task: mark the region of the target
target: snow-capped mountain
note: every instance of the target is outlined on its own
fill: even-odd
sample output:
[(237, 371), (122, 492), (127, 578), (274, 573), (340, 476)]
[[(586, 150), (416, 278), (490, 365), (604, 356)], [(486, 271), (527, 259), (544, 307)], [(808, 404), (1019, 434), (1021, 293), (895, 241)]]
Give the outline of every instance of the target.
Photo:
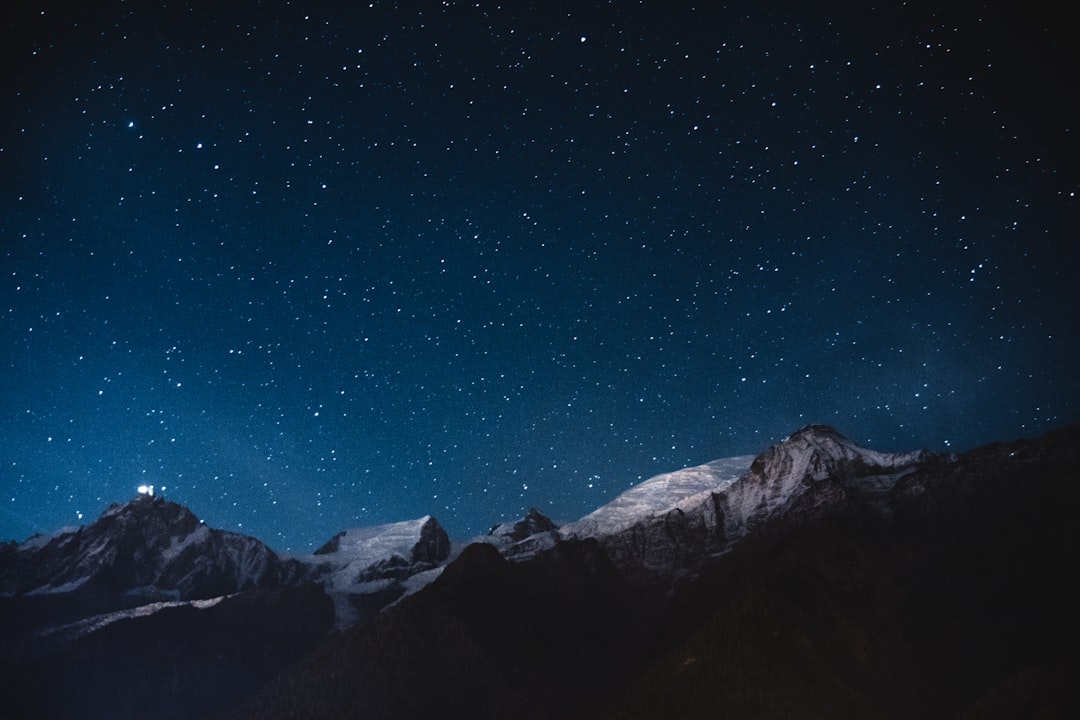
[(924, 451), (884, 453), (859, 446), (831, 427), (810, 424), (756, 456), (741, 455), (654, 476), (633, 487), (584, 517), (559, 528), (534, 510), (522, 521), (497, 525), (483, 541), (493, 544), (508, 558), (519, 562), (553, 546), (559, 540), (594, 538), (601, 542), (616, 563), (632, 572), (665, 575), (719, 553), (760, 526), (786, 515), (811, 516), (846, 500), (868, 503), (888, 512), (888, 494), (897, 480), (933, 455)]
[(398, 579), (416, 564), (424, 563), (433, 565), (449, 556), (450, 542), (445, 532), (434, 517), (426, 516), (419, 519), (343, 531), (317, 550), (309, 561), (317, 564), (318, 568), (334, 577), (333, 587), (339, 587), (343, 584), (388, 579)]
[(887, 495), (899, 478), (933, 456), (925, 451), (884, 453), (860, 447), (834, 429), (820, 424), (804, 427), (759, 455), (728, 458), (648, 479), (582, 519), (559, 529), (563, 538), (597, 538), (618, 565), (632, 575), (665, 576), (696, 565), (724, 551), (756, 529), (783, 518), (806, 519), (848, 502), (866, 503), (888, 512)]
[(420, 519), (343, 531), (309, 556), (295, 558), (307, 568), (306, 578), (321, 585), (334, 601), (340, 627), (351, 625), (371, 611), (418, 590), (438, 576), (442, 563), (450, 555), (450, 541), (445, 531), (433, 517), (427, 516)]
[(20, 544), (7, 544), (0, 548), (0, 597), (25, 598), (47, 595), (65, 599), (71, 608), (54, 620), (65, 628), (92, 629), (132, 616), (130, 609), (146, 605), (143, 615), (160, 608), (216, 598), (259, 587), (282, 587), (316, 583), (334, 600), (340, 626), (348, 625), (430, 582), (450, 553), (449, 537), (433, 517), (341, 532), (311, 556), (283, 557), (255, 538), (206, 526), (189, 509), (158, 496), (142, 495), (127, 503), (112, 506), (91, 524), (33, 537)]
[(9, 550), (0, 566), (0, 594), (10, 596), (80, 592), (126, 599), (127, 604), (165, 600), (192, 600), (216, 597), (259, 586), (276, 586), (288, 581), (297, 569), (281, 560), (269, 547), (252, 537), (207, 527), (187, 508), (159, 497), (141, 496), (130, 502), (110, 507), (97, 520), (87, 526), (65, 529), (47, 536), (35, 536)]
[(488, 536), (505, 540), (510, 545), (540, 533), (556, 531), (558, 528), (552, 520), (541, 513), (535, 508), (531, 508), (523, 519), (510, 523), (500, 523), (494, 526)]

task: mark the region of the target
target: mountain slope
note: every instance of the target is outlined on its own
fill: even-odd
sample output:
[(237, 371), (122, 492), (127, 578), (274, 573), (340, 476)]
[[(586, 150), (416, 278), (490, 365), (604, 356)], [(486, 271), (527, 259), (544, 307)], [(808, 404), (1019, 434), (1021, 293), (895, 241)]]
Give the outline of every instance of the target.
[(794, 532), (749, 538), (683, 588), (671, 611), (692, 619), (688, 633), (639, 674), (630, 693), (612, 701), (609, 716), (623, 718), (675, 717), (682, 718), (712, 718), (720, 706), (728, 717), (796, 717), (891, 718), (932, 716), (923, 702), (913, 702), (923, 691), (915, 682), (914, 655), (891, 621), (910, 589), (903, 556), (878, 525), (847, 519), (805, 524)]

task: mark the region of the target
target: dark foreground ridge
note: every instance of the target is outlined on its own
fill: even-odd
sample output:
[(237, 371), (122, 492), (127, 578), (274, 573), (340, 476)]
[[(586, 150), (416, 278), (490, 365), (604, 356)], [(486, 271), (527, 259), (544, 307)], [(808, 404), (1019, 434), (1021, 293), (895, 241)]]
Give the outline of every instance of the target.
[[(1077, 668), (1076, 592), (1069, 568), (1080, 538), (1074, 518), (1080, 484), (1080, 427), (1056, 431), (1036, 440), (994, 444), (955, 457), (920, 453), (884, 454), (860, 448), (831, 428), (811, 425), (761, 454), (733, 484), (606, 536), (566, 539), (540, 514), (493, 531), (494, 540), (466, 547), (429, 585), (411, 595), (396, 594), (350, 627), (334, 631), (335, 584), (319, 584), (282, 562), (269, 585), (115, 620), (99, 629), (66, 630), (71, 641), (49, 643), (61, 632), (47, 622), (5, 653), (4, 693), (17, 717), (428, 718), (432, 717), (609, 718), (819, 717), (894, 718), (1073, 717), (1080, 706), (1073, 684)], [(439, 528), (430, 519), (341, 535), (328, 552), (336, 558), (367, 537), (404, 548), (422, 577), (443, 552)], [(74, 600), (66, 594), (6, 594), (0, 601), (5, 634), (24, 617), (39, 618)], [(9, 545), (0, 556), (0, 578), (11, 578), (15, 551)], [(525, 555), (507, 550), (538, 537)]]

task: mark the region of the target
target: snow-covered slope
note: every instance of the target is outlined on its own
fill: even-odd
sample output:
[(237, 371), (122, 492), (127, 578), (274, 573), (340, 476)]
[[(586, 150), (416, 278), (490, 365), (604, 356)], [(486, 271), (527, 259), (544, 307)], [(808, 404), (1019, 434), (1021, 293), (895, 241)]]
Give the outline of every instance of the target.
[(214, 606), (225, 600), (227, 595), (208, 599), (185, 601), (164, 601), (150, 603), (133, 608), (106, 613), (79, 620), (71, 623), (50, 628), (41, 633), (41, 638), (47, 640), (55, 638), (64, 642), (71, 642), (120, 621), (149, 616), (169, 608), (188, 607), (198, 610), (203, 610)]
[(610, 502), (577, 521), (563, 526), (559, 533), (565, 538), (602, 537), (616, 533), (646, 519), (662, 515), (683, 505), (697, 503), (711, 493), (725, 490), (750, 468), (754, 456), (748, 455), (716, 460), (705, 464), (655, 476), (629, 489)]
[(853, 499), (886, 509), (886, 496), (897, 480), (930, 456), (924, 452), (886, 453), (863, 448), (830, 427), (811, 424), (756, 456), (742, 455), (658, 475), (632, 487), (607, 504), (580, 519), (558, 528), (534, 511), (520, 522), (497, 525), (487, 536), (477, 540), (494, 545), (509, 559), (523, 561), (552, 546), (560, 539), (596, 538), (619, 564), (661, 574), (721, 552), (756, 529), (783, 515), (811, 516)]

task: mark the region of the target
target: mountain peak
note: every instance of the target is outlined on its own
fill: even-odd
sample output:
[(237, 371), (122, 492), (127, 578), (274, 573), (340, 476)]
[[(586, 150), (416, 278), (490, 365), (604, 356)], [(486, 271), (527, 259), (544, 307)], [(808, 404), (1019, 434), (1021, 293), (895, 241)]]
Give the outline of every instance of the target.
[(801, 428), (784, 440), (768, 448), (755, 459), (750, 468), (751, 473), (761, 478), (800, 477), (819, 479), (856, 468), (890, 468), (908, 465), (924, 456), (923, 452), (903, 453), (884, 453), (862, 447), (832, 427), (820, 424), (811, 424)]
[(126, 526), (132, 525), (144, 529), (149, 534), (174, 535), (178, 533), (187, 534), (197, 529), (201, 522), (195, 514), (185, 506), (165, 499), (159, 496), (141, 495), (125, 503), (115, 504), (106, 509), (90, 527), (103, 523), (112, 525), (118, 522)]
[(836, 429), (829, 425), (812, 423), (804, 426), (800, 428), (790, 435), (786, 440), (807, 439), (811, 439), (815, 438), (822, 439), (830, 439), (843, 442), (849, 444), (854, 444), (852, 441)]
[(533, 507), (528, 512), (522, 519), (512, 523), (502, 523), (495, 525), (487, 535), (503, 537), (512, 542), (517, 542), (538, 533), (555, 531), (559, 528), (554, 522)]

